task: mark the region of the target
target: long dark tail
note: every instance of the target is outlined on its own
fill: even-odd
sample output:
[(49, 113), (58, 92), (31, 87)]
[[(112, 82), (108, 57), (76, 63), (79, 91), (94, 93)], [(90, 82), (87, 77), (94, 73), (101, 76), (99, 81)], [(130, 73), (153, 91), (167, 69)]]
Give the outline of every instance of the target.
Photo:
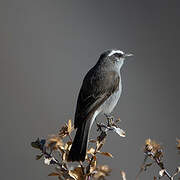
[(81, 126), (82, 127), (78, 127), (77, 130), (73, 143), (68, 156), (68, 161), (83, 161), (85, 160), (87, 145), (88, 138), (90, 125), (91, 120), (90, 119), (86, 119)]

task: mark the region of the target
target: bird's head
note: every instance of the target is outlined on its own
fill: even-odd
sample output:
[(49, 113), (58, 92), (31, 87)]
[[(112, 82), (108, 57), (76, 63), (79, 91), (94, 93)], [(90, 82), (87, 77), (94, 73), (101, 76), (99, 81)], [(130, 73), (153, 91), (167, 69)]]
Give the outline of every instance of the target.
[(100, 58), (99, 59), (100, 62), (103, 63), (107, 64), (111, 64), (111, 66), (115, 66), (119, 68), (121, 68), (123, 64), (125, 59), (128, 57), (133, 56), (133, 54), (127, 53), (122, 52), (124, 51), (114, 49), (112, 50), (108, 50), (101, 54)]

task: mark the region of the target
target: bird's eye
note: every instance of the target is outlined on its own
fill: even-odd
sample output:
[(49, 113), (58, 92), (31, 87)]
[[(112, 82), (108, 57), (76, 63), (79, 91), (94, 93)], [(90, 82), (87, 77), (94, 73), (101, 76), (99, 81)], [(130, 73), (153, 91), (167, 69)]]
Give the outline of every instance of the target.
[(121, 53), (115, 53), (114, 56), (119, 58), (123, 56)]

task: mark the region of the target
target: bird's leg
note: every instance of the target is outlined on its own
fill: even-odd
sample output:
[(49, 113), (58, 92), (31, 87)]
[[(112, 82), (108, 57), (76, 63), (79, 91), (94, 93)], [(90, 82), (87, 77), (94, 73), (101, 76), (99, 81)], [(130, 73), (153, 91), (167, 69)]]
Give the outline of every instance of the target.
[(109, 114), (105, 114), (105, 115), (107, 119), (108, 126), (111, 126), (113, 123), (114, 117), (113, 116)]
[(98, 124), (97, 119), (96, 117), (95, 120), (97, 127), (97, 131), (100, 131), (98, 130), (102, 131), (101, 126)]

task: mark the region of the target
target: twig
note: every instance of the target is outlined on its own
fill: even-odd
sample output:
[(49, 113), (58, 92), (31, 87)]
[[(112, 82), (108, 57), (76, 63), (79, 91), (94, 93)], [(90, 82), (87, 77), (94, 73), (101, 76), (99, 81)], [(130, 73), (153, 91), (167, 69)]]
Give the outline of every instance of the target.
[(164, 174), (171, 180), (173, 180), (173, 178), (169, 173), (164, 167), (163, 163), (157, 158), (154, 158), (159, 167), (163, 170), (164, 170)]
[(147, 152), (146, 155), (152, 157), (155, 161), (157, 165), (162, 169), (160, 170), (164, 170), (164, 175), (165, 175), (171, 180), (173, 180), (173, 178), (170, 174), (165, 168), (163, 163), (161, 162), (159, 158), (155, 157), (153, 153), (151, 152)]
[(84, 167), (82, 161), (79, 161), (82, 171), (83, 175), (85, 175)]
[(140, 175), (143, 171), (144, 170), (146, 161), (147, 161), (148, 155), (145, 155), (145, 157), (142, 164), (140, 169), (136, 177), (136, 180), (138, 180), (138, 179)]

